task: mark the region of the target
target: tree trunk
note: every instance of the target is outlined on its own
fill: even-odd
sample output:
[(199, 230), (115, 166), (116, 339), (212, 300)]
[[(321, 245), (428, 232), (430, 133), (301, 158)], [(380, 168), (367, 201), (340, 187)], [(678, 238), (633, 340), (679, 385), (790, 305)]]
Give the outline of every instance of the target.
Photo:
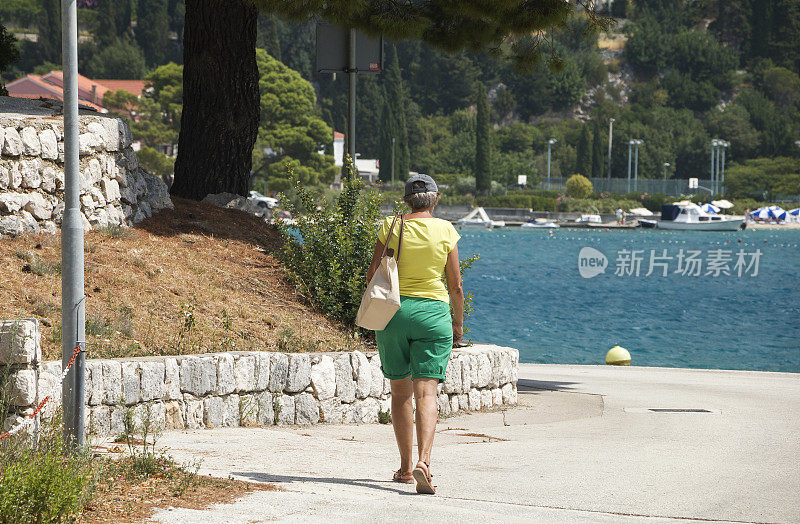
[(184, 33), (183, 104), (174, 182), (170, 191), (174, 195), (199, 201), (209, 194), (224, 192), (246, 195), (248, 191), (253, 148), (258, 132), (259, 111), (258, 72), (255, 57), (257, 10), (248, 0), (187, 0)]

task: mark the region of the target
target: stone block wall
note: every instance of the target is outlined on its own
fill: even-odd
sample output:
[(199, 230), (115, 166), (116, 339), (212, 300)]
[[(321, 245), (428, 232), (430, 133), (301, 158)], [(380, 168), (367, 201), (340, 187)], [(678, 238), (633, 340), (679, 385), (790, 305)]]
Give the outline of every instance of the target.
[[(155, 425), (167, 428), (208, 428), (225, 426), (366, 423), (378, 422), (380, 412), (387, 412), (390, 406), (389, 381), (382, 376), (378, 354), (355, 351), (343, 353), (228, 352), (212, 354), (87, 360), (85, 380), (86, 418), (89, 433), (104, 435), (122, 433), (125, 414), (130, 409), (135, 419), (142, 420), (148, 413)], [(518, 350), (488, 344), (453, 351), (444, 382), (439, 384), (438, 406), (442, 416), (517, 403)], [(23, 409), (31, 408), (53, 389), (61, 373), (61, 362), (44, 362), (36, 367), (39, 337), (37, 320), (24, 321), (32, 342), (13, 354), (31, 356), (31, 367), (39, 374), (33, 378), (34, 392), (19, 400)], [(59, 397), (49, 403), (46, 412), (56, 410)]]
[(34, 320), (0, 321), (0, 383), (2, 387), (0, 391), (1, 405), (5, 409), (4, 418), (5, 430), (17, 423), (22, 421), (24, 417), (32, 413), (37, 400), (38, 372), (41, 355), (40, 335), (38, 321)]
[[(60, 102), (0, 97), (0, 234), (17, 235), (24, 232), (39, 233), (55, 233), (64, 214), (64, 163), (63, 118), (60, 114)], [(115, 225), (128, 225), (143, 220), (159, 209), (173, 207), (166, 186), (161, 179), (140, 169), (136, 155), (131, 146), (131, 132), (125, 120), (88, 111), (81, 111), (79, 127), (80, 200), (85, 229)]]

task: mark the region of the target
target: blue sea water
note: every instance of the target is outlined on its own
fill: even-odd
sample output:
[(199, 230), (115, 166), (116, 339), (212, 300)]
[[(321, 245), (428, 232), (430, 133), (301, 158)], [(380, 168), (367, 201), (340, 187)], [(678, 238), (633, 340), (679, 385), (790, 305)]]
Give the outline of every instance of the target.
[[(459, 247), (461, 258), (478, 252), (480, 258), (465, 277), (465, 290), (474, 294), (474, 312), (467, 318), (468, 338), (519, 348), (521, 362), (603, 364), (606, 351), (617, 344), (631, 351), (632, 365), (800, 372), (800, 230), (757, 230), (733, 232), (685, 232), (650, 230), (613, 231), (562, 228), (553, 232), (511, 228), (492, 231), (463, 231)], [(578, 256), (584, 247), (592, 247), (607, 257), (606, 270), (589, 279), (580, 276)], [(685, 263), (692, 251), (700, 264), (700, 276), (691, 276), (697, 267)], [(638, 277), (634, 266), (625, 260), (641, 259)], [(659, 257), (648, 277), (652, 255)], [(760, 251), (757, 266), (753, 259), (755, 252)]]

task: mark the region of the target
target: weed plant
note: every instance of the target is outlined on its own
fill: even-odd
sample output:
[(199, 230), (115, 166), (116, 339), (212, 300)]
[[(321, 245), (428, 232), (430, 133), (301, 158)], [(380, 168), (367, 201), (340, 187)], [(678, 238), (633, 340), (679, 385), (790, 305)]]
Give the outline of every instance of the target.
[[(355, 318), (365, 286), (366, 269), (370, 263), (380, 217), (380, 197), (375, 193), (361, 191), (363, 184), (354, 169), (352, 162), (348, 159), (343, 190), (333, 204), (329, 205), (321, 198), (314, 195), (300, 185), (296, 183), (296, 197), (300, 205), (290, 204), (290, 210), (296, 218), (296, 226), (278, 220), (278, 227), (283, 243), (279, 255), (285, 267), (297, 286), (299, 291), (329, 317), (350, 326), (354, 325)], [(287, 165), (290, 176), (296, 179)]]

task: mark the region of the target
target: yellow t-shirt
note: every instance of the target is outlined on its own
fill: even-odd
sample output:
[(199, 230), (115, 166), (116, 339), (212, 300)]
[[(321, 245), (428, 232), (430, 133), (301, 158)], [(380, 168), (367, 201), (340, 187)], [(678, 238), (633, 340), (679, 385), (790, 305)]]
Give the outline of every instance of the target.
[[(448, 255), (461, 237), (450, 222), (436, 218), (416, 218), (405, 221), (402, 244), (398, 266), (400, 294), (404, 296), (429, 298), (449, 303), (449, 296), (442, 279)], [(394, 216), (385, 217), (378, 234), (378, 239), (385, 244)], [(388, 247), (396, 252), (398, 244), (401, 220), (397, 219)]]

